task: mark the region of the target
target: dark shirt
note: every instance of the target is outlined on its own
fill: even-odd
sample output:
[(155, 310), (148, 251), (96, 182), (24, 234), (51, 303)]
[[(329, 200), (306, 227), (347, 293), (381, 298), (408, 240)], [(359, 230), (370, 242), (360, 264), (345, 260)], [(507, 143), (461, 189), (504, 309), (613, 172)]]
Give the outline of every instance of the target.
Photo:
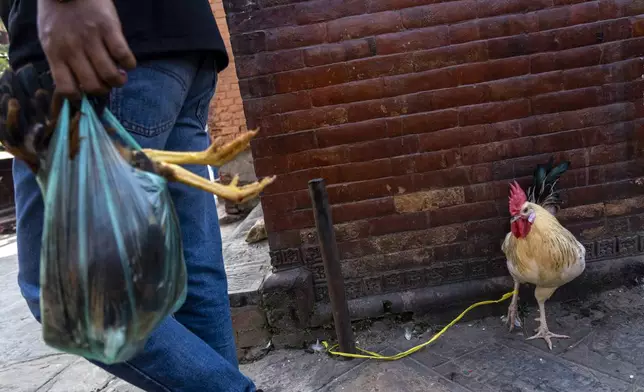
[[(114, 0), (126, 38), (138, 61), (148, 58), (159, 58), (176, 52), (197, 51), (213, 51), (215, 55), (218, 71), (227, 67), (229, 61), (225, 46), (209, 4), (208, 0)], [(9, 61), (14, 70), (28, 63), (42, 63), (45, 57), (38, 39), (37, 26), (37, 0), (0, 0), (0, 14), (9, 34)]]

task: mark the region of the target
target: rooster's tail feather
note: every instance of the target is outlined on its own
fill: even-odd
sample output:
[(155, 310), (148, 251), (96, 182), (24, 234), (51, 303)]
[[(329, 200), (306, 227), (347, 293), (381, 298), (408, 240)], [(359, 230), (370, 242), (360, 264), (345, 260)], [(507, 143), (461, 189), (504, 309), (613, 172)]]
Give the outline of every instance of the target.
[(556, 186), (560, 176), (568, 170), (570, 166), (570, 161), (565, 161), (554, 166), (554, 160), (552, 156), (546, 164), (538, 164), (534, 172), (532, 185), (528, 189), (528, 200), (533, 203), (539, 204), (547, 210), (554, 214), (559, 210), (561, 203), (560, 196)]

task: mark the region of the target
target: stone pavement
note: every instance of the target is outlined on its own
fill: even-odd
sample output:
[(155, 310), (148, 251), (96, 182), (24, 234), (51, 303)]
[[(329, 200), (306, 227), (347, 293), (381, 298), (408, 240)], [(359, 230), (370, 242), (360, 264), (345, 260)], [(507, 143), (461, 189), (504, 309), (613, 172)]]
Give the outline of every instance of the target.
[[(272, 352), (261, 360), (242, 366), (242, 370), (268, 392), (358, 391), (363, 392), (419, 392), (472, 391), (476, 392), (555, 391), (644, 391), (644, 306), (644, 286), (635, 281), (633, 287), (609, 291), (581, 301), (553, 302), (547, 305), (550, 326), (553, 332), (572, 335), (572, 340), (556, 340), (553, 352), (548, 351), (543, 341), (526, 341), (522, 332), (508, 333), (498, 316), (460, 323), (451, 329), (434, 344), (407, 358), (394, 362), (366, 360), (341, 361), (322, 354), (308, 353), (303, 350), (281, 350)], [(0, 237), (0, 360), (0, 391), (25, 392), (38, 391), (83, 392), (98, 391), (131, 392), (139, 390), (110, 376), (81, 359), (49, 349), (41, 342), (39, 326), (31, 317), (19, 293), (16, 282), (15, 237)], [(405, 320), (398, 318), (356, 323), (358, 346), (392, 355), (427, 340), (440, 326), (432, 324), (431, 317)], [(534, 300), (528, 297), (522, 299), (524, 318), (530, 331), (536, 326)], [(411, 332), (410, 341), (405, 336), (405, 331)]]

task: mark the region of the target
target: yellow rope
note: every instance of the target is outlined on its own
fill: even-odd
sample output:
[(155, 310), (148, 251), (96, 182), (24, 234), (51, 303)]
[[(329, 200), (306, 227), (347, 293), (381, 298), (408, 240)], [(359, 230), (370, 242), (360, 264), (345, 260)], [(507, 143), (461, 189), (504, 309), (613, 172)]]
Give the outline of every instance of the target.
[(428, 341), (405, 351), (392, 356), (386, 356), (356, 347), (357, 350), (366, 354), (354, 354), (334, 351), (334, 349), (339, 346), (337, 344), (330, 347), (326, 341), (322, 342), (328, 353), (339, 356), (354, 358), (376, 359), (381, 360), (393, 361), (401, 359), (414, 353), (437, 340), (442, 335), (451, 327), (459, 321), (471, 310), (477, 307), (485, 305), (501, 303), (514, 295), (516, 291), (512, 291), (503, 295), (500, 299), (483, 301), (476, 303), (470, 306), (441, 330), (437, 333)]

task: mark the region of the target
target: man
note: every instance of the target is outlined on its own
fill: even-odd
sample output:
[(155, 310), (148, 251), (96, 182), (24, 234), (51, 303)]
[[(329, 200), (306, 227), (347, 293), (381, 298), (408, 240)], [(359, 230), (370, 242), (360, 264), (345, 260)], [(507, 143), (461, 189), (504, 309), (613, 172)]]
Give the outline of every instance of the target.
[[(110, 93), (109, 108), (143, 147), (179, 151), (204, 150), (210, 142), (205, 130), (209, 104), (214, 92), (218, 73), (228, 65), (226, 50), (207, 0), (16, 0), (3, 2), (0, 11), (10, 36), (9, 62), (15, 71), (30, 62), (43, 71), (50, 69), (58, 92), (70, 98), (78, 98), (82, 92), (97, 95)], [(231, 320), (216, 207), (211, 194), (172, 183), (170, 189), (181, 224), (188, 277), (188, 295), (184, 305), (173, 317), (166, 319), (152, 335), (143, 352), (130, 361), (115, 365), (96, 364), (109, 372), (147, 391), (212, 391), (231, 392), (256, 390), (252, 382), (239, 372)], [(33, 174), (22, 162), (15, 161), (13, 170), (16, 202), (19, 265), (18, 283), (33, 315), (40, 321), (39, 296), (39, 265), (43, 218), (43, 201)], [(207, 177), (206, 167), (187, 167), (201, 176)]]

